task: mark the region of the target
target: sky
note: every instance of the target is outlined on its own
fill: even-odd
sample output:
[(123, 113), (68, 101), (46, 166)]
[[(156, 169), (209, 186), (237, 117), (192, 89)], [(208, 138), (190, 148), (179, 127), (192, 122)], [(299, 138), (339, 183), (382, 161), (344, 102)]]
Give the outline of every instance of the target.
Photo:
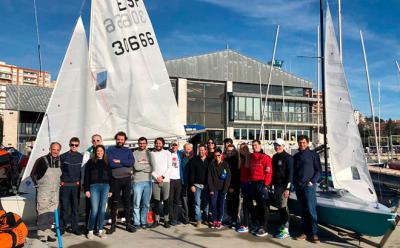
[[(170, 59), (203, 54), (223, 50), (227, 47), (245, 55), (264, 62), (271, 60), (276, 27), (279, 23), (280, 30), (276, 54), (276, 58), (284, 61), (283, 69), (311, 81), (316, 82), (316, 59), (298, 57), (302, 56), (316, 56), (317, 47), (317, 26), (319, 22), (319, 0), (154, 0), (144, 0), (152, 22), (164, 59)], [(354, 107), (367, 115), (371, 115), (359, 30), (363, 31), (371, 81), (375, 108), (377, 114), (378, 82), (381, 81), (381, 118), (400, 119), (399, 105), (400, 101), (400, 75), (396, 69), (395, 60), (400, 61), (400, 0), (341, 0), (342, 4), (343, 61)], [(91, 1), (87, 0), (82, 8), (83, 0), (36, 0), (37, 6), (43, 70), (51, 72), (54, 80), (57, 75), (77, 18), (81, 12), (88, 32)], [(2, 28), (0, 39), (0, 61), (19, 66), (31, 68), (39, 68), (36, 31), (33, 0), (0, 0), (0, 21)], [(337, 29), (337, 0), (328, 0), (336, 27)]]

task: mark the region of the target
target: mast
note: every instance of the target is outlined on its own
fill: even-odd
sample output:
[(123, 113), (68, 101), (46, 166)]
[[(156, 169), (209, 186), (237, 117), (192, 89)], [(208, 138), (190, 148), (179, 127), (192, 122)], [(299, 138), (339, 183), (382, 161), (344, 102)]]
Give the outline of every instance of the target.
[(360, 35), (363, 53), (364, 59), (364, 63), (366, 72), (366, 76), (368, 87), (369, 96), (371, 113), (372, 113), (372, 118), (374, 131), (376, 148), (377, 149), (378, 163), (380, 163), (381, 162), (380, 153), (378, 150), (378, 140), (376, 127), (375, 116), (372, 98), (371, 87), (369, 73), (368, 66), (365, 49), (363, 37), (361, 29), (360, 31)]
[[(378, 137), (377, 152), (381, 154), (379, 155), (383, 155), (381, 153), (381, 113), (380, 109), (381, 101), (380, 81), (378, 81)], [(379, 162), (380, 164), (380, 161)]]
[(338, 0), (338, 21), (339, 37), (339, 52), (340, 60), (342, 63), (342, 30), (341, 13), (341, 0)]
[(320, 50), (321, 45), (320, 42), (320, 25), (318, 25), (317, 28), (317, 144), (321, 143), (320, 142), (320, 110), (321, 112), (320, 105), (320, 83), (321, 85), (320, 78), (321, 59)]
[(328, 188), (328, 153), (327, 141), (326, 110), (326, 102), (325, 81), (325, 68), (324, 47), (324, 21), (323, 19), (324, 17), (323, 0), (320, 0), (320, 40), (321, 68), (321, 79), (323, 98), (323, 127), (324, 145), (324, 149), (325, 171), (325, 180), (327, 188)]
[(261, 140), (264, 140), (264, 121), (265, 113), (267, 106), (268, 97), (270, 85), (271, 83), (272, 73), (274, 65), (276, 49), (279, 33), (279, 25), (277, 25), (273, 51), (270, 69), (267, 88), (265, 100), (263, 109), (262, 110), (261, 129), (260, 128), (261, 134)]
[(286, 110), (285, 105), (285, 98), (284, 87), (284, 83), (282, 79), (281, 83), (282, 91), (282, 107), (284, 126), (284, 136), (283, 136), (285, 141), (288, 141), (289, 137), (286, 137), (287, 131), (286, 115), (285, 108)]

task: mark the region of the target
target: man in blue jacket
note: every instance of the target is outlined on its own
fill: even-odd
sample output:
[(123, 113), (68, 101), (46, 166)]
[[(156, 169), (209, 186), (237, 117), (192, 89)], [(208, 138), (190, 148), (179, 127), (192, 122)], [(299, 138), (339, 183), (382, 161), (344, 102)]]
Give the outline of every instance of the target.
[(132, 170), (134, 162), (133, 154), (128, 148), (124, 147), (127, 137), (124, 132), (120, 131), (115, 135), (116, 145), (107, 149), (107, 156), (109, 164), (112, 170), (111, 186), (112, 196), (111, 214), (112, 222), (109, 232), (109, 234), (115, 233), (117, 214), (118, 204), (120, 200), (122, 190), (122, 200), (124, 208), (124, 212), (126, 221), (126, 230), (129, 232), (135, 232), (136, 230), (130, 223), (130, 213), (131, 205), (130, 201), (131, 181)]
[(299, 240), (303, 240), (307, 239), (314, 243), (319, 243), (319, 239), (317, 235), (318, 230), (316, 204), (316, 186), (322, 170), (319, 155), (315, 152), (310, 150), (308, 146), (309, 144), (309, 138), (305, 135), (300, 135), (297, 140), (299, 148), (299, 152), (294, 155), (294, 160), (293, 183), (295, 188), (297, 199), (302, 208), (301, 220), (303, 233), (295, 239)]

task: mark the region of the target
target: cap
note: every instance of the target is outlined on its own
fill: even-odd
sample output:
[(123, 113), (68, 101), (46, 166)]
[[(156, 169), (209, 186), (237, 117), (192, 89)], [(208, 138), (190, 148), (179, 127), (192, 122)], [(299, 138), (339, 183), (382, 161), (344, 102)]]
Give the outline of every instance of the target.
[(173, 140), (171, 143), (171, 146), (175, 145), (179, 146), (179, 142), (177, 140)]
[(285, 141), (283, 139), (279, 138), (274, 141), (274, 145), (283, 146), (285, 145)]

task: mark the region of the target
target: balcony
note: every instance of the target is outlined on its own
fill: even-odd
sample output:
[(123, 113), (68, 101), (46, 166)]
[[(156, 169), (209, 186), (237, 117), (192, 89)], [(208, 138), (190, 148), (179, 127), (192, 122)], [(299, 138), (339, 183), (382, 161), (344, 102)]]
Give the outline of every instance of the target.
[[(267, 112), (265, 115), (265, 122), (280, 123), (303, 124), (307, 124), (316, 125), (318, 121), (318, 115), (314, 113), (309, 113), (283, 112)], [(319, 116), (320, 119), (320, 123), (322, 123), (322, 115)]]

